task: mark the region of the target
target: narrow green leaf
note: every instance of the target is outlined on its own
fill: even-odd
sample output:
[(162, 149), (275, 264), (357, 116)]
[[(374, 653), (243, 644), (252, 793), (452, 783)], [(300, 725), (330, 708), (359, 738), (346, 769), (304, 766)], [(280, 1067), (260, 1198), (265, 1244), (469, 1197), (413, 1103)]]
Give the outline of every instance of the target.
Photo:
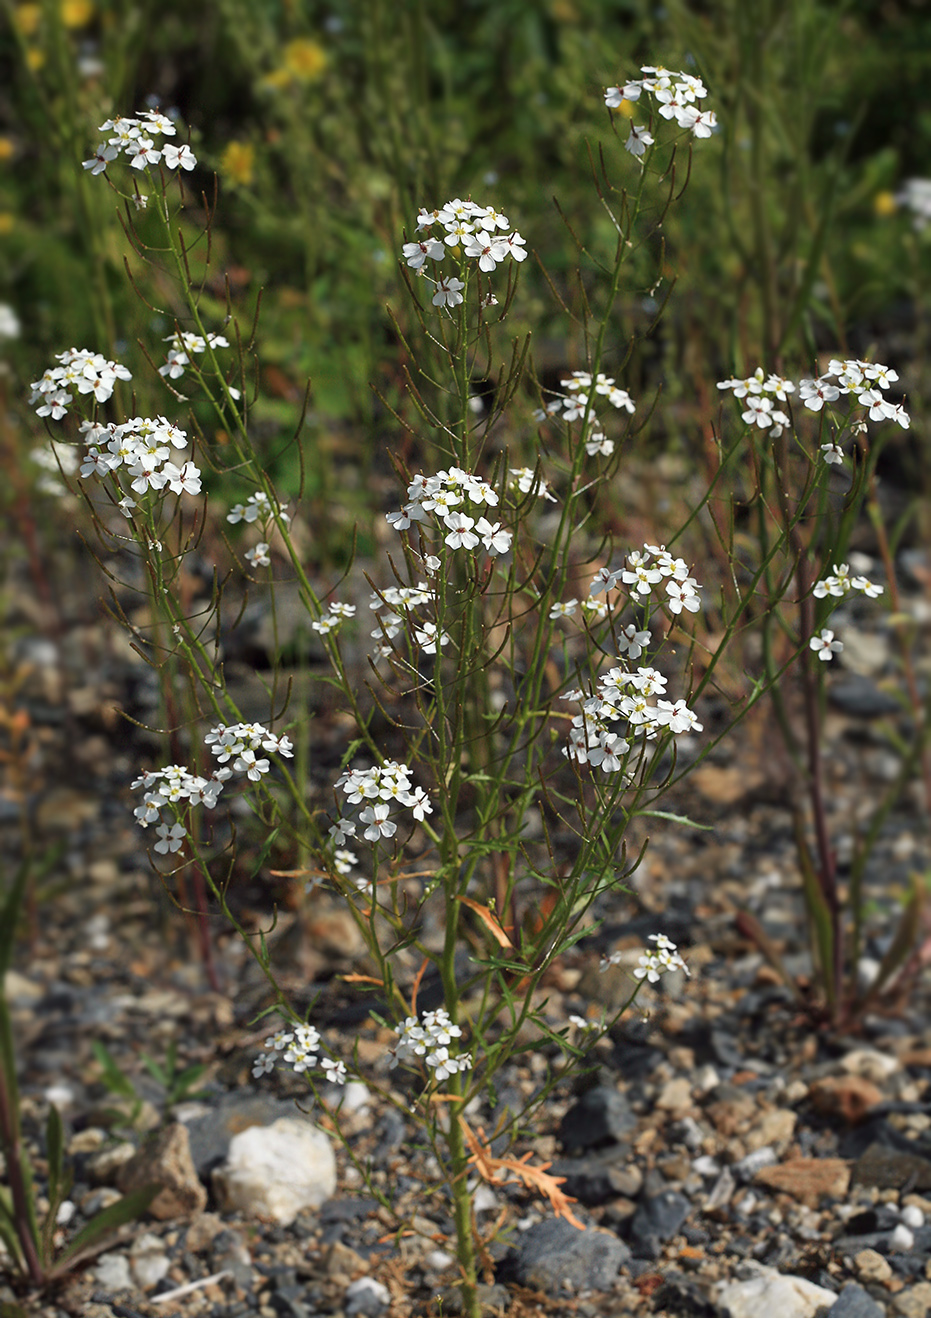
[(11, 963), (20, 910), (30, 875), (30, 863), (27, 858), (21, 864), (13, 880), (12, 884), (0, 911), (0, 988)]
[(669, 811), (649, 809), (637, 811), (637, 817), (657, 818), (680, 824), (701, 831), (713, 831), (714, 825), (703, 825), (686, 816)]
[(924, 895), (917, 882), (913, 880), (912, 891), (900, 917), (894, 938), (882, 960), (875, 979), (867, 992), (865, 1001), (870, 1001), (880, 994), (883, 988), (893, 975), (904, 963), (915, 947), (920, 934), (922, 909), (924, 901)]
[(98, 1040), (91, 1040), (92, 1051), (96, 1059), (103, 1069), (102, 1081), (109, 1090), (129, 1099), (136, 1099), (135, 1087), (127, 1076), (123, 1072), (116, 1061), (103, 1044)]
[(749, 911), (741, 910), (737, 912), (736, 925), (739, 932), (753, 942), (772, 967), (780, 976), (788, 988), (800, 999), (802, 995), (797, 984), (785, 966), (774, 944), (767, 934), (758, 920)]
[(145, 1212), (162, 1187), (158, 1185), (151, 1185), (125, 1196), (99, 1213), (79, 1231), (56, 1260), (51, 1275), (60, 1275), (88, 1252), (93, 1252), (105, 1238), (124, 1225), (136, 1220)]
[(60, 1114), (56, 1106), (51, 1103), (46, 1128), (46, 1147), (48, 1166), (48, 1197), (53, 1200), (57, 1195), (63, 1179), (63, 1163), (64, 1141), (63, 1126)]
[(146, 1053), (142, 1053), (141, 1056), (142, 1063), (159, 1085), (166, 1089), (169, 1087), (169, 1076), (159, 1063), (158, 1063)]

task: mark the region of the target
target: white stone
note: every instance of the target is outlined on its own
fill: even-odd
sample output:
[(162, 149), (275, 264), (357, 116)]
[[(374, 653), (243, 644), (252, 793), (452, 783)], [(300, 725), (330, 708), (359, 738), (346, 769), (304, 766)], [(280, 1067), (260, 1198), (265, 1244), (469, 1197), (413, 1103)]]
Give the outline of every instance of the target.
[(900, 1222), (894, 1229), (890, 1238), (890, 1243), (895, 1250), (903, 1252), (909, 1252), (913, 1247), (915, 1242), (913, 1233), (908, 1226)]
[(376, 1311), (379, 1304), (387, 1309), (392, 1297), (387, 1287), (370, 1277), (362, 1277), (351, 1283), (345, 1293), (344, 1299), (346, 1315), (361, 1313), (369, 1315)]
[(157, 1236), (147, 1233), (137, 1238), (131, 1249), (131, 1266), (133, 1275), (138, 1286), (144, 1291), (153, 1287), (166, 1276), (170, 1268), (170, 1261), (165, 1252), (163, 1243)]
[(760, 1267), (758, 1275), (743, 1281), (721, 1284), (717, 1289), (715, 1299), (722, 1318), (786, 1318), (813, 1318), (820, 1308), (829, 1308), (836, 1302), (837, 1294), (799, 1277), (781, 1274), (773, 1269)]
[(258, 1218), (268, 1218), (288, 1226), (303, 1208), (318, 1208), (334, 1193), (336, 1186), (336, 1162), (330, 1141), (326, 1134), (303, 1119), (284, 1117), (265, 1127), (250, 1127), (233, 1137), (225, 1163), (214, 1172), (214, 1186), (224, 1206)]
[(95, 1283), (105, 1290), (112, 1291), (118, 1291), (133, 1288), (133, 1283), (128, 1259), (122, 1254), (110, 1252), (100, 1256), (94, 1266), (93, 1273)]
[(924, 1225), (925, 1217), (921, 1209), (916, 1205), (912, 1204), (905, 1207), (901, 1210), (900, 1215), (901, 1222), (908, 1228), (913, 1229), (919, 1229)]
[(334, 1106), (338, 1105), (343, 1113), (365, 1112), (369, 1110), (371, 1103), (371, 1094), (365, 1084), (359, 1081), (350, 1081), (341, 1087), (335, 1087), (335, 1101)]
[(858, 1049), (847, 1054), (841, 1061), (841, 1067), (845, 1072), (862, 1077), (875, 1083), (880, 1084), (901, 1069), (901, 1064), (897, 1058), (873, 1049)]

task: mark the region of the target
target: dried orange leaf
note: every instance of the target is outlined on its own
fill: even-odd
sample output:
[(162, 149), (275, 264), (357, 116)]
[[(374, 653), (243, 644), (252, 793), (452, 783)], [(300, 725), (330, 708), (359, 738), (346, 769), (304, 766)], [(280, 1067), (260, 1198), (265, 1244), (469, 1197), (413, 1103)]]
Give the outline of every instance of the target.
[(460, 896), (456, 898), (476, 913), (482, 922), (491, 933), (501, 947), (514, 949), (514, 944), (494, 917), (488, 907), (484, 906), (472, 899), (465, 896)]

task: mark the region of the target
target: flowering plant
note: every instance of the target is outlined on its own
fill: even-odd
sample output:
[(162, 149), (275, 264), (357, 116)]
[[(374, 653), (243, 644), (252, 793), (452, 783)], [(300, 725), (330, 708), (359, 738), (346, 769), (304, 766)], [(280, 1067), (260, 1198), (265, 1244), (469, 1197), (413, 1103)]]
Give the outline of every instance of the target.
[[(663, 793), (709, 749), (700, 701), (768, 573), (783, 605), (793, 570), (814, 553), (798, 526), (847, 439), (861, 443), (866, 419), (908, 423), (901, 406), (884, 399), (895, 372), (865, 363), (831, 363), (824, 375), (799, 385), (762, 371), (720, 384), (738, 399), (745, 430), (720, 463), (724, 471), (749, 435), (763, 479), (781, 479), (787, 512), (770, 537), (761, 563), (712, 605), (684, 550), (650, 542), (620, 554), (588, 537), (589, 503), (601, 493), (591, 468), (615, 472), (638, 406), (619, 378), (625, 356), (612, 339), (612, 316), (651, 189), (665, 175), (654, 163), (653, 121), (631, 131), (626, 150), (640, 162), (633, 185), (605, 203), (617, 241), (586, 347), (585, 369), (566, 374), (535, 414), (542, 433), (526, 453), (519, 433), (500, 447), (473, 407), (477, 352), (492, 341), (513, 297), (526, 241), (494, 207), (460, 199), (417, 214), (413, 237), (400, 243), (401, 269), (425, 333), (421, 359), (413, 350), (408, 391), (423, 424), (424, 471), (394, 460), (403, 494), (382, 524), (392, 550), (370, 569), (372, 699), (383, 717), (378, 732), (341, 643), (358, 625), (358, 603), (316, 590), (298, 545), (299, 508), (290, 514), (253, 443), (248, 399), (218, 357), (230, 340), (207, 329), (171, 217), (168, 170), (195, 167), (188, 150), (154, 144), (175, 125), (150, 116), (106, 122), (110, 137), (84, 166), (102, 174), (121, 151), (147, 180), (186, 297), (189, 320), (170, 335), (166, 361), (152, 371), (166, 390), (187, 375), (215, 414), (222, 444), (197, 431), (198, 457), (251, 490), (226, 521), (262, 538), (243, 553), (250, 581), (267, 583), (274, 617), (275, 582), (288, 570), (353, 737), (323, 805), (299, 775), (306, 731), (297, 712), (285, 724), (274, 674), (265, 721), (248, 721), (226, 685), (220, 651), (220, 600), (195, 616), (176, 585), (203, 494), (201, 468), (172, 450), (187, 448), (187, 435), (162, 417), (108, 423), (99, 410), (129, 373), (93, 353), (71, 351), (32, 388), (45, 423), (66, 424), (77, 407), (88, 411), (77, 432), (83, 487), (93, 478), (120, 514), (148, 570), (156, 661), (185, 674), (210, 713), (210, 729), (186, 759), (177, 736), (170, 765), (141, 771), (135, 815), (168, 882), (189, 870), (202, 877), (216, 907), (239, 932), (267, 980), (276, 1026), (251, 1066), (258, 1081), (283, 1066), (304, 1077), (315, 1093), (363, 1073), (356, 1058), (342, 1058), (282, 989), (265, 938), (243, 925), (219, 871), (235, 862), (234, 841), (212, 822), (235, 788), (274, 842), (286, 839), (302, 858), (300, 869), (274, 872), (305, 879), (308, 901), (323, 887), (343, 901), (366, 949), (371, 973), (353, 977), (379, 996), (373, 1017), (396, 1034), (389, 1065), (409, 1072), (410, 1094), (383, 1087), (386, 1100), (415, 1113), (452, 1197), (465, 1314), (476, 1318), (478, 1256), (469, 1172), (498, 1176), (500, 1165), (471, 1131), (464, 1113), (493, 1095), (495, 1079), (534, 1034), (559, 1064), (502, 1133), (511, 1137), (615, 1021), (607, 1016), (579, 1034), (578, 1017), (553, 1022), (538, 991), (556, 962), (587, 935), (640, 859), (628, 855), (632, 821), (658, 815)], [(830, 576), (805, 582), (798, 634), (782, 666), (772, 665), (741, 706), (742, 715), (800, 658), (824, 670), (841, 644), (824, 624), (845, 593), (880, 589), (850, 573), (833, 538)], [(643, 77), (607, 90), (607, 106), (626, 112), (639, 102), (695, 140), (709, 136), (717, 123), (700, 79), (648, 66)], [(633, 972), (626, 1009), (640, 990), (687, 966), (674, 944), (659, 932)], [(814, 462), (808, 435), (793, 431), (792, 395), (818, 415), (823, 462)], [(528, 348), (518, 344), (497, 387), (499, 417), (516, 394)], [(797, 491), (789, 479), (790, 435), (806, 465)], [(536, 1171), (555, 1210), (571, 1218), (568, 1200)], [(842, 398), (859, 406), (837, 427), (832, 406)], [(440, 1005), (417, 1006), (428, 973)], [(572, 841), (557, 850), (551, 832), (558, 825)], [(715, 643), (705, 615), (713, 606), (719, 616)]]

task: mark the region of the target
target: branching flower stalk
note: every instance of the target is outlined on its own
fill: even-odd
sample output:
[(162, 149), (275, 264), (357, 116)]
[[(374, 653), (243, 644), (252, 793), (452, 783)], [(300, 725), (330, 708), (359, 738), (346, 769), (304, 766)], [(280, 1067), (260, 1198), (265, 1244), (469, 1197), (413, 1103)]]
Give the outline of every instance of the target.
[[(809, 797), (817, 860), (813, 861), (797, 811), (796, 836), (816, 963), (827, 1013), (836, 1022), (857, 1009), (860, 999), (856, 978), (862, 927), (862, 869), (866, 854), (856, 857), (850, 900), (854, 958), (848, 968), (844, 914), (838, 886), (836, 859), (829, 832), (822, 745), (825, 667), (844, 645), (825, 625), (837, 603), (853, 592), (876, 598), (884, 588), (862, 576), (851, 576), (845, 558), (850, 535), (866, 504), (883, 440), (883, 431), (869, 441), (868, 427), (893, 422), (906, 429), (911, 423), (903, 405), (888, 396), (898, 374), (889, 367), (864, 361), (833, 359), (821, 376), (794, 382), (758, 369), (750, 378), (721, 381), (718, 389), (733, 391), (761, 474), (760, 491), (771, 490), (771, 497), (757, 502), (758, 541), (765, 552), (772, 539), (772, 528), (789, 549), (797, 590), (797, 631), (780, 606), (785, 594), (784, 577), (775, 578), (768, 565), (765, 575), (763, 650), (769, 685), (787, 748), (802, 768)], [(778, 662), (774, 640), (779, 633), (807, 652), (800, 670), (804, 734), (804, 765), (784, 698), (774, 678)], [(848, 465), (846, 449), (852, 440), (855, 457), (853, 479), (837, 518), (830, 511), (831, 476)], [(833, 572), (819, 579), (815, 564), (833, 563)], [(804, 419), (805, 411), (818, 417), (817, 434)], [(878, 809), (884, 817), (892, 802), (888, 797)], [(888, 574), (893, 565), (887, 553), (883, 561)], [(802, 463), (803, 478), (800, 484), (795, 474)], [(790, 402), (797, 393), (797, 409)]]

